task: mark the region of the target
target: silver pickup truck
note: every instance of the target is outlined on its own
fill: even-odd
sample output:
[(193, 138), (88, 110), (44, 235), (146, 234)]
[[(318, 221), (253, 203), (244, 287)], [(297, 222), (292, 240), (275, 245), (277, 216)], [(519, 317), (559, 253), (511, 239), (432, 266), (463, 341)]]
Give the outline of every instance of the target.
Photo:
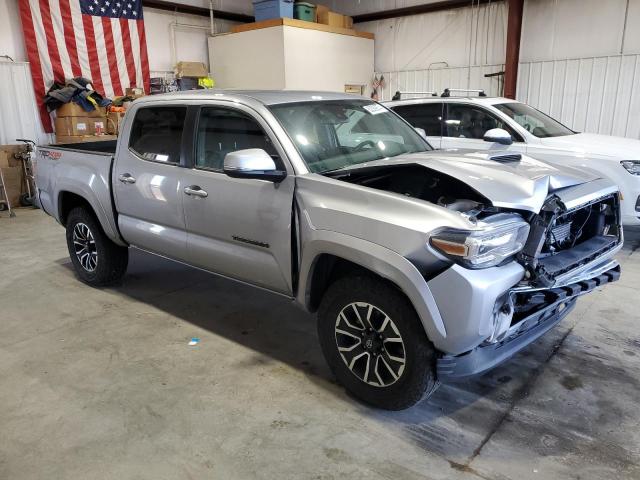
[(465, 378), (496, 366), (552, 328), (570, 312), (578, 297), (619, 278), (620, 269), (613, 257), (623, 243), (617, 187), (593, 174), (551, 166), (517, 153), (434, 152), (422, 135), (386, 107), (359, 96), (321, 92), (204, 91), (148, 97), (135, 102), (127, 113), (117, 145), (108, 143), (38, 147), (36, 164), (37, 196), (42, 209), (65, 227), (69, 253), (79, 279), (91, 285), (106, 285), (119, 281), (126, 271), (130, 246), (280, 294), (318, 314), (317, 326), (322, 350), (337, 379), (359, 399), (385, 409), (403, 409), (430, 395), (441, 382)]

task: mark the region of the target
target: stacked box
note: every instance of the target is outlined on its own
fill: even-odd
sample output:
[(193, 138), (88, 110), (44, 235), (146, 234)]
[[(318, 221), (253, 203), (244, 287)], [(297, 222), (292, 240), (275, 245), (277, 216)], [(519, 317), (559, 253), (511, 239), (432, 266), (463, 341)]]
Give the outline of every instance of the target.
[(12, 208), (20, 206), (20, 197), (23, 191), (24, 179), (22, 161), (15, 158), (15, 154), (25, 150), (24, 145), (0, 145), (0, 167), (5, 183), (8, 199)]
[(56, 118), (54, 122), (57, 143), (69, 143), (88, 142), (102, 140), (107, 131), (106, 111), (102, 108), (97, 108), (90, 112), (85, 111), (82, 107), (72, 102), (62, 106), (56, 110)]

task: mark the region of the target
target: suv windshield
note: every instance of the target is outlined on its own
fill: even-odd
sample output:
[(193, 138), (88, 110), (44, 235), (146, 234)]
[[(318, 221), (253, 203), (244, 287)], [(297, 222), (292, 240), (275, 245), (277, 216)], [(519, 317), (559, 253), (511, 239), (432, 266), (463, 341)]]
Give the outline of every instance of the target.
[(393, 113), (377, 103), (364, 100), (341, 100), (337, 101), (308, 102), (274, 105), (270, 109), (293, 141), (311, 172), (321, 173), (407, 153), (420, 152), (432, 150), (429, 144), (412, 128)]
[(525, 104), (519, 103), (507, 103), (503, 104), (495, 104), (494, 107), (514, 120), (533, 135), (539, 138), (557, 137), (561, 136), (572, 135), (576, 133), (552, 118), (533, 108)]

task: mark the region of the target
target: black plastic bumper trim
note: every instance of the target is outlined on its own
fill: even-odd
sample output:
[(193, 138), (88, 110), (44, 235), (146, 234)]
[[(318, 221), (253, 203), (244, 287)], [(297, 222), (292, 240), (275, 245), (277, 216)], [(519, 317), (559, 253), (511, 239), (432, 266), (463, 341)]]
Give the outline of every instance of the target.
[(540, 310), (519, 322), (520, 328), (505, 340), (494, 344), (482, 345), (462, 355), (445, 355), (437, 360), (437, 376), (440, 381), (447, 382), (462, 380), (482, 373), (495, 367), (511, 357), (544, 334), (556, 325), (574, 308), (578, 296), (589, 292), (599, 286), (619, 280), (620, 274), (620, 265), (594, 278), (567, 286), (549, 289), (559, 297), (548, 307)]

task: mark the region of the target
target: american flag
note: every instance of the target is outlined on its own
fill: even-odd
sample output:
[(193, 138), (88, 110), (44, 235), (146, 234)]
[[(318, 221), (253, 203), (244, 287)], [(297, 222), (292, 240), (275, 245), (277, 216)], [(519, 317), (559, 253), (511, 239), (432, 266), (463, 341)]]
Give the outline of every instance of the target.
[(143, 17), (142, 0), (19, 0), (19, 4), (26, 46), (35, 90), (45, 131), (52, 132), (51, 119), (43, 103), (44, 96), (54, 81), (64, 83), (65, 79), (81, 76), (92, 80), (93, 88), (99, 93), (109, 98), (124, 95), (126, 87), (142, 87), (149, 92), (149, 69)]

